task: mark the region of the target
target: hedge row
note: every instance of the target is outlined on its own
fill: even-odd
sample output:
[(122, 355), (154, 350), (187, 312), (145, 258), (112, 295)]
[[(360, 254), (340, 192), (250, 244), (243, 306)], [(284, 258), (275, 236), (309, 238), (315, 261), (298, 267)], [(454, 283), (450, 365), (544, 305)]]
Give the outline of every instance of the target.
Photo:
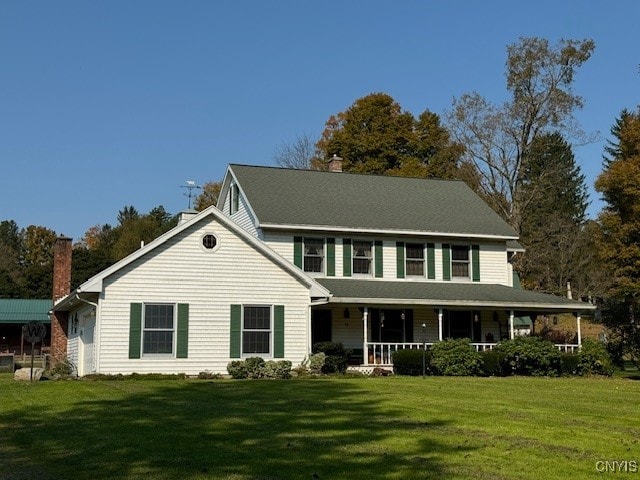
[[(449, 339), (435, 344), (424, 353), (425, 373), (429, 375), (466, 376), (476, 375), (495, 376), (523, 375), (532, 376), (585, 375), (605, 375), (610, 376), (613, 372), (612, 362), (603, 343), (585, 339), (579, 352), (572, 354), (562, 354), (553, 343), (534, 337), (518, 337), (514, 339), (501, 342), (490, 351), (476, 352), (468, 339)], [(393, 354), (394, 372), (401, 375), (421, 375), (423, 371), (423, 350), (399, 350)]]

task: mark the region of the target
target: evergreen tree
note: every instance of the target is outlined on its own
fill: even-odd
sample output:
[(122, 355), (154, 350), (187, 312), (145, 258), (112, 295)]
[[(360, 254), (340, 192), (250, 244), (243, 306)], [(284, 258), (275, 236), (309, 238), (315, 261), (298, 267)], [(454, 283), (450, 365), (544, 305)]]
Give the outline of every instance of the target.
[(573, 289), (579, 294), (587, 294), (592, 286), (585, 282), (583, 258), (585, 254), (586, 233), (583, 229), (588, 201), (588, 196), (585, 178), (576, 162), (570, 146), (560, 133), (555, 132), (541, 135), (533, 140), (523, 160), (522, 183), (520, 191), (522, 202), (521, 241), (527, 249), (525, 254), (516, 266), (523, 279), (524, 286), (556, 294), (566, 294), (566, 283), (573, 280)]
[(615, 139), (605, 150), (610, 155), (605, 160), (604, 168), (596, 182), (596, 189), (601, 193), (606, 204), (598, 219), (600, 226), (600, 234), (598, 240), (598, 250), (601, 258), (610, 269), (612, 282), (603, 311), (603, 321), (609, 327), (612, 337), (610, 343), (618, 354), (628, 356), (640, 369), (640, 115), (640, 109), (633, 113), (624, 110), (611, 131)]

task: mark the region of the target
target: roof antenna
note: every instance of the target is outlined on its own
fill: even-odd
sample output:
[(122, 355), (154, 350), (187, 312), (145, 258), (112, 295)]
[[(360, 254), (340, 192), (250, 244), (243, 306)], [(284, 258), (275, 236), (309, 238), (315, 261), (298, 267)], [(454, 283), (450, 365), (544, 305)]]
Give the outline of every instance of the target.
[(188, 197), (188, 209), (191, 209), (191, 201), (195, 196), (195, 192), (194, 194), (193, 190), (202, 189), (202, 187), (197, 185), (196, 185), (195, 181), (191, 180), (187, 180), (186, 185), (182, 185), (181, 188), (184, 188), (188, 190), (188, 193), (184, 193), (185, 196)]

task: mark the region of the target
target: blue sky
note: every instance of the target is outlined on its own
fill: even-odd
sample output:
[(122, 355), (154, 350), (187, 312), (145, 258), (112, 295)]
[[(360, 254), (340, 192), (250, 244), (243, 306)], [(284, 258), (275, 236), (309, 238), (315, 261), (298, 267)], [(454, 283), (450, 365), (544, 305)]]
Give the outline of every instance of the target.
[(504, 68), (507, 45), (522, 36), (540, 36), (555, 43), (561, 38), (594, 38), (597, 51), (578, 72), (573, 89), (587, 102), (576, 117), (587, 133), (601, 132), (599, 141), (574, 149), (591, 189), (591, 217), (602, 208), (592, 184), (601, 169), (603, 148), (611, 126), (623, 108), (634, 109), (640, 102), (640, 82), (637, 23), (640, 14), (640, 1), (455, 1), (230, 1), (4, 1), (0, 3), (0, 220), (14, 219), (20, 227), (39, 224), (78, 240), (93, 224), (116, 223), (117, 211), (128, 204), (145, 213), (160, 204), (173, 214), (187, 207), (183, 186), (187, 179), (202, 183), (222, 179), (227, 163), (272, 164), (275, 148), (305, 133), (318, 136), (329, 116), (349, 107), (356, 99), (373, 92), (387, 92), (415, 116), (427, 109), (442, 115), (462, 93), (476, 91), (496, 103), (506, 99)]

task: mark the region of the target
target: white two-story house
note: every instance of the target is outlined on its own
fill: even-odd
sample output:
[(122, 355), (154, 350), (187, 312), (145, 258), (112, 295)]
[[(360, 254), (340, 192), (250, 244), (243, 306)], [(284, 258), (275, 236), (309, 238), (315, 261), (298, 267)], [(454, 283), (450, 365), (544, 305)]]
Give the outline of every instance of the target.
[[(579, 332), (581, 312), (593, 310), (593, 305), (515, 288), (510, 259), (521, 250), (516, 232), (462, 182), (341, 173), (339, 159), (332, 159), (330, 171), (313, 171), (239, 165), (229, 165), (217, 207), (185, 214), (177, 227), (84, 283), (76, 290), (56, 300), (51, 328), (59, 332), (58, 356), (67, 355), (78, 367), (79, 374), (149, 372), (196, 374), (205, 370), (224, 374), (229, 361), (250, 356), (289, 360), (296, 366), (308, 356), (315, 341), (340, 342), (354, 352), (353, 359), (359, 366), (391, 365), (393, 352), (402, 348), (423, 348), (445, 338), (467, 338), (480, 350), (491, 348), (500, 340), (514, 336), (514, 318), (542, 314), (574, 312)], [(581, 344), (579, 334), (576, 344), (559, 347), (571, 350)]]

